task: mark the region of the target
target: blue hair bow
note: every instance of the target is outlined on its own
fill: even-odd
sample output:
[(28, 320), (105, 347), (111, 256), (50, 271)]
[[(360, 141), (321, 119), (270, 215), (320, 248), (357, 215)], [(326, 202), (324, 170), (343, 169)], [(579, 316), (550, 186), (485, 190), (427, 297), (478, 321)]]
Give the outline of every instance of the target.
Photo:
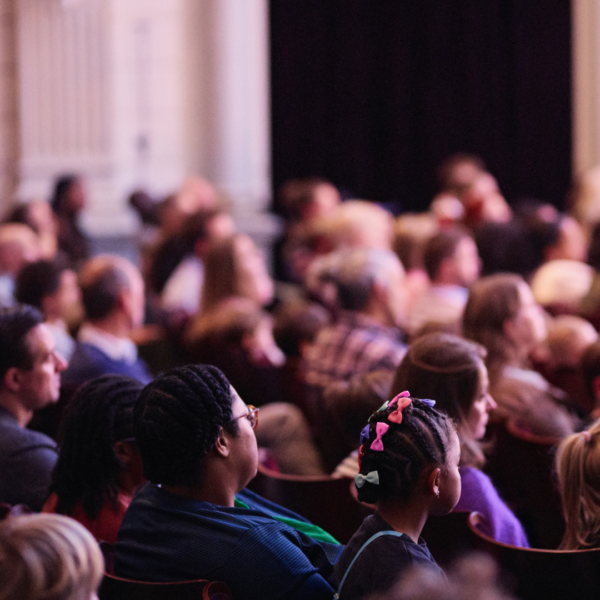
[(370, 439), (370, 425), (366, 425), (361, 432), (360, 437), (360, 442), (361, 446), (363, 444), (365, 439)]
[(379, 485), (379, 476), (377, 471), (370, 471), (367, 475), (357, 474), (355, 477), (355, 483), (358, 488), (362, 488), (366, 482), (371, 483), (375, 485)]
[(435, 400), (427, 399), (420, 399), (420, 401), (424, 403), (430, 407), (431, 408), (433, 408), (435, 406), (436, 402)]

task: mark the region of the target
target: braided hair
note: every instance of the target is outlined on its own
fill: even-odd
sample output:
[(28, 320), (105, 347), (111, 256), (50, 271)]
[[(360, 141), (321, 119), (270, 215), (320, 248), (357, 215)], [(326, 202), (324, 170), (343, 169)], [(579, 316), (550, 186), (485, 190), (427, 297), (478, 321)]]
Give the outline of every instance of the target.
[[(426, 467), (430, 465), (445, 466), (451, 438), (455, 426), (449, 418), (418, 399), (413, 398), (411, 403), (402, 411), (402, 420), (400, 424), (388, 420), (389, 416), (397, 407), (390, 408), (385, 405), (378, 411), (372, 414), (369, 420), (369, 437), (363, 439), (360, 474), (365, 476), (375, 470), (378, 474), (380, 483), (376, 484), (367, 481), (361, 487), (357, 487), (359, 501), (373, 504), (381, 500), (393, 500), (406, 501), (412, 496), (417, 482)], [(371, 446), (376, 438), (377, 423), (385, 423), (390, 427), (382, 437), (383, 450), (372, 450)]]
[(132, 419), (133, 407), (143, 387), (139, 381), (123, 375), (104, 375), (85, 383), (79, 388), (66, 409), (59, 436), (60, 446), (59, 457), (52, 474), (51, 492), (56, 492), (57, 498), (56, 513), (70, 514), (79, 502), (88, 518), (93, 521), (98, 515), (106, 499), (116, 506), (118, 493), (117, 476), (124, 468), (114, 449), (115, 442), (133, 437)]
[(202, 365), (190, 365), (171, 369), (160, 375), (145, 387), (134, 409), (134, 433), (141, 453), (145, 478), (156, 484), (183, 485), (200, 484), (203, 476), (203, 459), (214, 445), (222, 427), (235, 436), (238, 432), (238, 425), (236, 421), (231, 422), (233, 397), (230, 384), (221, 371), (214, 366)]

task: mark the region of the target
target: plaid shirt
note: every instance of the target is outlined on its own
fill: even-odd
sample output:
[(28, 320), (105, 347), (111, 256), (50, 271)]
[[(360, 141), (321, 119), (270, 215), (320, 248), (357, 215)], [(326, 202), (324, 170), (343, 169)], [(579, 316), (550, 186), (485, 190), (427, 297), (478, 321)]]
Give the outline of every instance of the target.
[(323, 387), (334, 381), (347, 379), (354, 375), (377, 370), (395, 370), (403, 358), (407, 348), (403, 342), (403, 334), (399, 329), (387, 327), (376, 324), (366, 316), (351, 312), (343, 312), (336, 324), (326, 327), (319, 332), (314, 343), (307, 352), (305, 366), (305, 381), (310, 384)]

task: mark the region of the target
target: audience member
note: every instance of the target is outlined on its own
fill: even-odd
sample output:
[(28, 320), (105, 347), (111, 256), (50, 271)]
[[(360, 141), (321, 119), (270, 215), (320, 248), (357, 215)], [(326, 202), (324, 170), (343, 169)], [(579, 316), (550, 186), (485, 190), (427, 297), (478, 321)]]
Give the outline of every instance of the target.
[(82, 316), (81, 293), (75, 272), (56, 262), (42, 260), (26, 265), (19, 274), (16, 281), (16, 300), (20, 303), (32, 305), (42, 312), (45, 322), (55, 341), (58, 352), (69, 362), (75, 347), (75, 342), (69, 332), (69, 326), (77, 325), (80, 321)]
[(22, 224), (13, 223), (0, 225), (0, 308), (12, 307), (15, 303), (14, 293), (15, 281), (18, 274), (27, 263), (37, 261), (40, 256), (39, 240), (31, 228)]
[(556, 453), (556, 465), (560, 486), (561, 496), (566, 525), (566, 530), (561, 545), (561, 549), (572, 550), (590, 548), (600, 548), (600, 422), (596, 421), (589, 429), (570, 436), (563, 440)]
[(510, 221), (512, 217), (512, 212), (506, 201), (499, 190), (496, 179), (489, 172), (483, 172), (476, 175), (469, 185), (465, 186), (460, 193), (459, 198), (464, 207), (465, 212), (464, 219), (464, 224), (472, 228), (488, 222), (504, 223)]
[(318, 178), (291, 179), (282, 185), (279, 191), (279, 197), (287, 216), (290, 221), (295, 223), (309, 221), (317, 217), (329, 216), (342, 201), (338, 190), (333, 184), (326, 180)]
[(591, 417), (595, 419), (600, 418), (600, 342), (595, 342), (588, 347), (584, 352), (581, 358), (580, 364), (580, 368), (589, 401), (592, 408), (591, 413)]
[(381, 369), (394, 370), (406, 351), (400, 326), (406, 317), (406, 294), (404, 288), (404, 269), (394, 252), (381, 250), (355, 250), (339, 254), (339, 270), (335, 278), (337, 297), (341, 311), (337, 322), (324, 328), (318, 333), (314, 343), (306, 352), (305, 377), (307, 383), (323, 387), (332, 381), (346, 379), (353, 375)]
[(0, 600), (93, 600), (97, 598), (96, 592), (102, 579), (104, 563), (100, 549), (88, 531), (73, 519), (59, 515), (27, 515), (8, 519), (0, 523)]
[(477, 280), (480, 270), (480, 261), (475, 243), (467, 232), (459, 229), (452, 229), (439, 232), (429, 239), (424, 248), (424, 264), (432, 286), (415, 303), (410, 313), (408, 328), (411, 333), (417, 333), (426, 323), (454, 324), (460, 322), (468, 294), (468, 288)]
[(25, 503), (34, 511), (40, 510), (48, 494), (51, 472), (57, 459), (56, 444), (52, 439), (38, 432), (25, 429), (35, 411), (58, 400), (60, 389), (60, 372), (66, 368), (66, 361), (56, 352), (54, 340), (37, 309), (25, 305), (0, 311), (0, 502), (13, 504)]
[(144, 285), (140, 274), (136, 267), (125, 259), (115, 255), (100, 255), (87, 262), (82, 268), (80, 274), (80, 282), (85, 316), (85, 320), (78, 334), (76, 347), (68, 368), (63, 375), (63, 383), (74, 390), (79, 384), (102, 375), (111, 373), (127, 375), (145, 384), (149, 382), (151, 377), (146, 365), (137, 355), (137, 347), (128, 337), (135, 328), (142, 325), (144, 313)]
[(486, 172), (486, 168), (483, 160), (477, 155), (465, 153), (456, 153), (449, 156), (440, 163), (437, 170), (437, 174), (438, 188), (439, 192), (446, 192), (459, 196), (465, 188), (469, 187), (476, 179), (479, 175)]
[(524, 547), (529, 547), (526, 535), (519, 521), (499, 496), (491, 480), (481, 470), (485, 460), (479, 441), (485, 436), (489, 412), (497, 406), (488, 391), (489, 382), (484, 360), (486, 353), (483, 347), (453, 335), (433, 333), (422, 337), (412, 344), (397, 370), (390, 394), (394, 395), (401, 390), (409, 389), (412, 395), (436, 400), (436, 408), (450, 416), (456, 425), (461, 446), (460, 470), (462, 493), (456, 509), (470, 512), (475, 511), (482, 513), (486, 520), (484, 532), (501, 542)]
[(445, 579), (443, 572), (437, 565), (420, 535), (428, 515), (444, 515), (452, 510), (460, 498), (461, 484), (459, 470), (460, 446), (454, 426), (448, 417), (430, 407), (430, 403), (408, 397), (408, 392), (404, 392), (385, 404), (371, 416), (361, 435), (361, 446), (359, 454), (360, 472), (355, 478), (359, 501), (377, 505), (375, 514), (366, 518), (361, 526), (348, 543), (334, 569), (338, 595), (345, 600), (364, 598), (367, 594), (389, 590), (409, 566), (424, 565), (436, 572), (440, 578)]
[(208, 249), (205, 256), (205, 274), (201, 305), (203, 311), (209, 311), (215, 308), (224, 299), (235, 296), (247, 298), (254, 301), (258, 306), (265, 306), (273, 300), (274, 288), (273, 281), (268, 273), (263, 255), (251, 238), (243, 233), (228, 237), (214, 240)]
[(554, 388), (540, 375), (530, 369), (530, 355), (534, 348), (545, 339), (547, 331), (541, 308), (536, 303), (529, 287), (520, 276), (507, 274), (498, 274), (481, 279), (472, 286), (463, 316), (463, 333), (466, 338), (479, 342), (487, 349), (486, 365), (489, 372), (491, 393), (498, 405), (492, 414), (497, 420), (514, 419), (538, 434), (561, 437), (573, 432), (578, 423), (562, 403), (564, 393)]
[(87, 201), (85, 188), (81, 179), (75, 175), (63, 175), (56, 180), (51, 205), (57, 220), (58, 234), (58, 249), (74, 267), (78, 267), (81, 263), (87, 259), (90, 253), (90, 243), (88, 238), (79, 227), (78, 218), (81, 212), (86, 206)]
[(312, 527), (300, 517), (244, 489), (257, 472), (257, 444), (253, 429), (257, 423), (257, 409), (245, 405), (219, 370), (214, 367), (197, 365), (172, 369), (159, 376), (143, 390), (134, 410), (134, 434), (142, 456), (145, 476), (150, 482), (135, 496), (124, 517), (115, 554), (116, 575), (147, 581), (179, 581), (205, 577), (226, 582), (236, 599), (331, 599), (333, 592), (330, 583), (333, 565), (339, 557), (342, 547), (323, 531)]
[(200, 301), (204, 278), (204, 266), (203, 259), (211, 241), (233, 235), (235, 227), (231, 216), (219, 209), (214, 208), (203, 210), (188, 216), (183, 223), (181, 232), (167, 239), (155, 250), (150, 275), (154, 291), (160, 293), (160, 307), (170, 313), (180, 311), (186, 318), (195, 315), (200, 309)]
[(51, 495), (43, 507), (43, 512), (54, 512), (67, 515), (82, 523), (97, 539), (115, 544), (123, 516), (136, 491), (144, 482), (141, 459), (133, 433), (133, 406), (143, 386), (138, 381), (122, 375), (105, 375), (81, 385), (67, 407), (61, 424), (59, 457), (52, 475)]
[(58, 250), (57, 225), (52, 209), (48, 201), (41, 200), (31, 200), (33, 201), (19, 204), (11, 210), (5, 220), (6, 223), (19, 223), (27, 225), (35, 232), (38, 237), (40, 249), (40, 258), (51, 260), (55, 258)]

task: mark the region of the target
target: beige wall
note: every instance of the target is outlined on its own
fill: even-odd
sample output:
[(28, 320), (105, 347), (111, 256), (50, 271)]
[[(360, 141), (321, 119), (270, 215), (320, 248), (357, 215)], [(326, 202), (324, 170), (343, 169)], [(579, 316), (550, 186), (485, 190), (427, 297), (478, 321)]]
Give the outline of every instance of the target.
[(18, 177), (17, 168), (18, 152), (17, 93), (16, 70), (17, 69), (15, 36), (16, 32), (15, 21), (15, 0), (0, 0), (0, 212), (4, 211), (9, 204), (15, 192)]

